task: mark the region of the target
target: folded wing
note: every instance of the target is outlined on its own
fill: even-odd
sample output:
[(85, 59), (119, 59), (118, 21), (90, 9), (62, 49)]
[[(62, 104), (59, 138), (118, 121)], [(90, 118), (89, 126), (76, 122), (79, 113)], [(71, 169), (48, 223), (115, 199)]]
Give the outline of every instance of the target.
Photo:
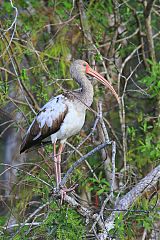
[(65, 98), (63, 95), (59, 95), (51, 100), (45, 105), (43, 107), (37, 115), (33, 121), (26, 134), (23, 141), (20, 149), (20, 153), (21, 153), (33, 146), (41, 142), (42, 140), (55, 133), (59, 130), (67, 114), (68, 110), (67, 104), (64, 102)]

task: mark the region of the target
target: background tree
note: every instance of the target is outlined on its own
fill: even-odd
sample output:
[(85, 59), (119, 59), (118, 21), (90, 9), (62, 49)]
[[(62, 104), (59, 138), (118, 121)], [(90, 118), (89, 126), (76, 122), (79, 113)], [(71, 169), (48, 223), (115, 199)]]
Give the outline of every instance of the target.
[[(28, 1), (18, 0), (14, 2), (10, 1), (1, 2), (0, 31), (0, 69), (1, 73), (0, 84), (0, 135), (1, 203), (0, 207), (1, 217), (0, 238), (5, 239), (120, 239), (159, 239), (159, 215), (159, 187), (160, 167), (159, 163), (160, 149), (160, 97), (159, 93), (160, 87), (159, 40), (160, 0), (125, 1), (121, 0), (61, 1)], [(76, 183), (80, 184), (75, 192), (65, 197), (64, 206), (60, 206), (59, 195), (53, 194), (55, 182), (52, 170), (52, 146), (44, 143), (41, 148), (37, 147), (25, 154), (19, 155), (19, 147), (25, 132), (42, 105), (52, 97), (62, 92), (66, 89), (74, 89), (78, 86), (70, 79), (69, 69), (70, 63), (75, 59), (82, 59), (86, 60), (112, 83), (121, 98), (119, 106), (109, 91), (94, 81), (95, 98), (92, 106), (87, 113), (86, 122), (80, 134), (72, 138), (67, 142), (63, 159), (63, 178), (62, 183), (70, 186)]]

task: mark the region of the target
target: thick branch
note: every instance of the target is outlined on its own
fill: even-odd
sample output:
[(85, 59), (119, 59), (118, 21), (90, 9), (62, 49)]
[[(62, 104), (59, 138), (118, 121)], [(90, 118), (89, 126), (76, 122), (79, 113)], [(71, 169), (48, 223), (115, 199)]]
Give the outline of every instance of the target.
[(154, 169), (144, 178), (130, 191), (123, 197), (122, 197), (116, 205), (114, 209), (119, 211), (115, 211), (106, 219), (103, 231), (103, 233), (99, 234), (99, 239), (101, 240), (103, 240), (107, 239), (108, 235), (108, 231), (113, 228), (114, 228), (114, 225), (115, 215), (120, 213), (118, 212), (126, 210), (127, 211), (130, 206), (140, 197), (141, 197), (144, 192), (147, 191), (157, 184), (156, 183), (160, 180), (160, 165)]
[(155, 1), (156, 0), (151, 0), (147, 1), (147, 3), (144, 13), (145, 18), (148, 18), (151, 13), (152, 8)]
[[(146, 29), (147, 43), (148, 41), (149, 54), (152, 61), (156, 61), (155, 51), (154, 46), (153, 35), (152, 31), (151, 16), (152, 7), (154, 2), (154, 0), (149, 0), (151, 1), (147, 1), (147, 4), (145, 7), (144, 13), (145, 21)], [(144, 6), (146, 3), (146, 2), (144, 2)]]
[(82, 0), (79, 0), (78, 5), (79, 10), (80, 14), (80, 16), (81, 24), (84, 35), (88, 41), (92, 43), (93, 39), (92, 41), (92, 37), (89, 25), (88, 24), (87, 16), (86, 16), (84, 8), (84, 4)]

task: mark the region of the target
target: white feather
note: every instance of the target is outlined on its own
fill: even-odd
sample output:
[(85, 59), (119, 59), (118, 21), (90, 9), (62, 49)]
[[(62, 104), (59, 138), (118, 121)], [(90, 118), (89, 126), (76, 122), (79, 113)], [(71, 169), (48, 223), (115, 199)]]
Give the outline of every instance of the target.
[(39, 132), (37, 136), (32, 139), (35, 141), (37, 139), (41, 136), (41, 132)]
[(47, 126), (50, 127), (52, 126), (53, 117), (52, 116), (48, 116), (47, 120), (46, 121)]
[[(47, 127), (51, 127), (54, 121), (59, 118), (59, 117), (68, 107), (68, 111), (62, 123), (61, 124), (60, 129), (55, 133), (51, 135), (52, 144), (53, 143), (57, 141), (55, 140), (61, 140), (61, 142), (63, 142), (68, 138), (76, 134), (80, 131), (84, 124), (85, 118), (85, 112), (86, 108), (83, 104), (78, 106), (78, 108), (75, 102), (68, 99), (62, 95), (60, 95), (52, 99), (46, 104), (42, 107), (41, 111), (37, 116), (35, 120), (38, 122), (39, 126), (42, 129), (46, 123)], [(41, 135), (41, 130), (37, 135), (33, 140), (37, 140)]]
[(52, 143), (56, 142), (57, 139), (61, 140), (61, 142), (63, 142), (68, 138), (76, 134), (80, 131), (84, 124), (85, 118), (85, 112), (86, 108), (81, 105), (82, 106), (78, 109), (76, 104), (74, 104), (74, 102), (67, 100), (66, 103), (68, 108), (68, 112), (59, 130), (55, 133), (51, 135), (51, 137)]
[(43, 106), (40, 111), (42, 112), (37, 116), (37, 122), (39, 123), (39, 127), (42, 128), (43, 128), (45, 124), (49, 127), (51, 127), (54, 120), (58, 119), (59, 117), (66, 109), (65, 97), (61, 94), (56, 97), (51, 99), (48, 103)]
[(46, 120), (45, 116), (42, 112), (42, 117), (41, 115), (38, 119), (37, 117), (37, 120), (39, 123), (40, 128), (43, 128), (45, 124)]

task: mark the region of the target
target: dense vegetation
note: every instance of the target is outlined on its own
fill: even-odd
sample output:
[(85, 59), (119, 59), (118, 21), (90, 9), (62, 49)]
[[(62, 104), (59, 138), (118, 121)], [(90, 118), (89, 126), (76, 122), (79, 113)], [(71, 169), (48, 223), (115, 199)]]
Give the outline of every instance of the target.
[[(160, 34), (159, 30), (160, 12), (160, 0), (137, 1), (93, 0), (89, 1), (85, 0), (68, 1), (68, 0), (29, 1), (19, 0), (13, 2), (9, 1), (2, 1), (0, 8), (0, 69), (1, 73), (0, 84), (0, 166), (1, 174), (0, 239), (57, 239), (61, 240), (88, 239), (105, 239), (100, 237), (105, 231), (103, 224), (116, 207), (116, 203), (156, 167), (160, 165), (160, 62)], [(55, 183), (53, 171), (52, 152), (52, 144), (46, 144), (41, 148), (36, 147), (24, 154), (19, 155), (19, 147), (26, 130), (41, 107), (53, 96), (57, 95), (67, 89), (71, 90), (77, 88), (76, 83), (71, 79), (69, 71), (70, 64), (75, 59), (84, 59), (113, 85), (121, 100), (119, 105), (110, 92), (94, 80), (94, 102), (87, 112), (85, 125), (80, 133), (68, 140), (63, 156), (62, 168), (64, 173), (82, 156), (93, 150), (96, 146), (109, 141), (109, 145), (87, 158), (70, 176), (67, 182), (68, 187), (78, 183), (79, 185), (75, 193), (68, 193), (72, 197), (60, 205), (59, 196), (54, 195), (53, 190)], [(160, 208), (158, 179), (155, 183), (149, 182), (147, 188), (123, 211), (116, 211), (114, 218), (114, 227), (110, 228), (106, 239), (156, 239), (160, 225), (159, 207)], [(85, 215), (81, 206), (91, 212)], [(78, 208), (73, 203), (73, 199), (77, 200)], [(114, 159), (115, 149), (117, 154)]]

